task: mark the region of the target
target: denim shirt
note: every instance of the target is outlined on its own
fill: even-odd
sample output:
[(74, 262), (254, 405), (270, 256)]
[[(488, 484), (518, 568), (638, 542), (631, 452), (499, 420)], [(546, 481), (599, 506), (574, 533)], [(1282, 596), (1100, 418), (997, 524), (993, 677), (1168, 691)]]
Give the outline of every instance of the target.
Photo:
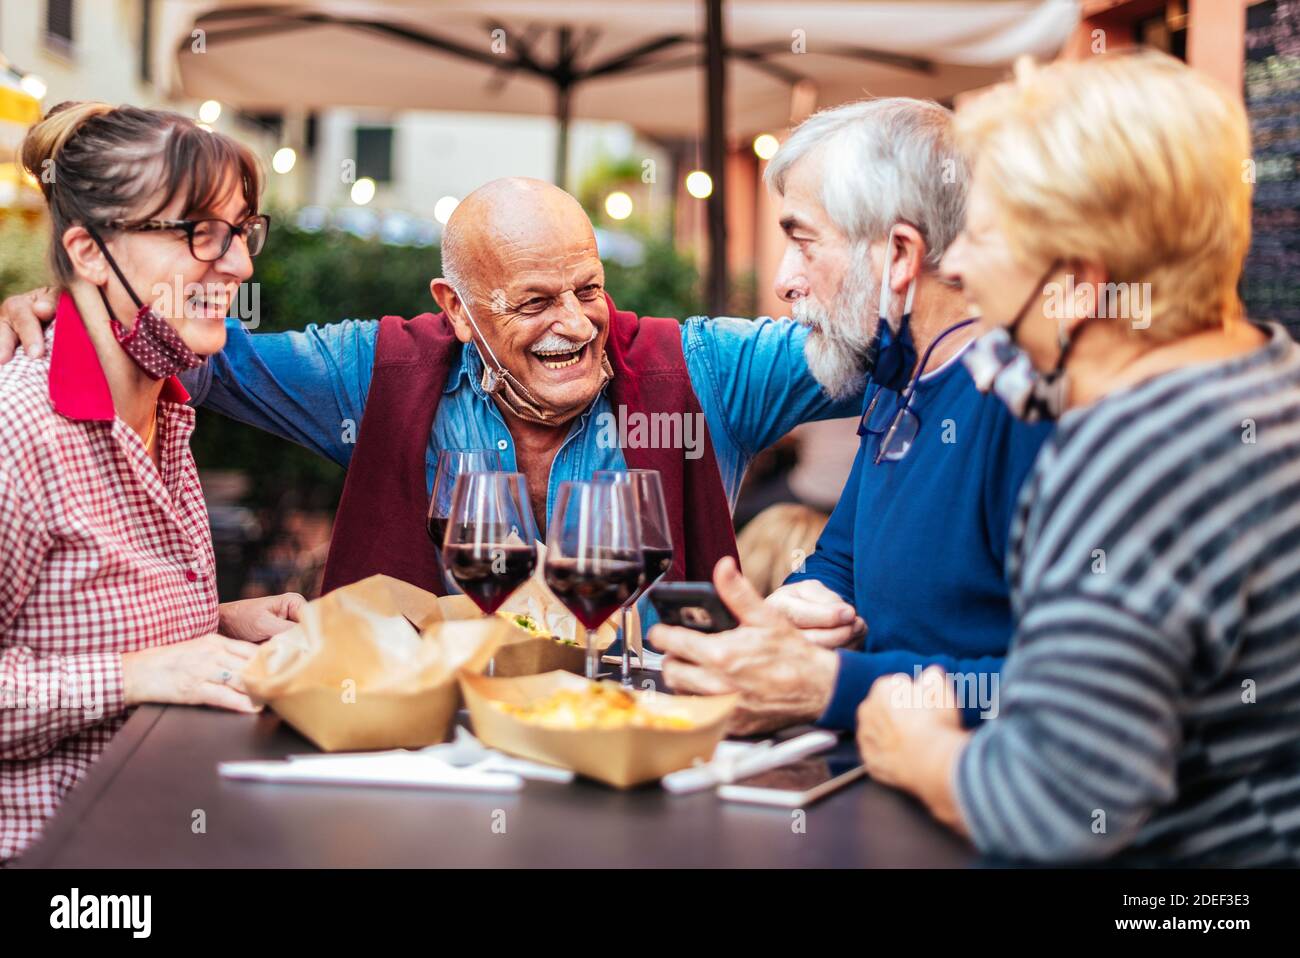
[[(295, 442), (345, 467), (349, 462), (365, 408), (379, 328), (378, 320), (346, 320), (290, 332), (251, 333), (233, 319), (227, 321), (228, 342), (222, 352), (182, 379), (194, 403)], [(747, 467), (754, 456), (801, 422), (855, 416), (862, 404), (860, 392), (836, 403), (828, 398), (809, 370), (803, 349), (809, 331), (792, 320), (693, 317), (681, 325), (682, 343), (686, 365), (705, 417), (728, 500), (733, 509)], [(442, 448), (497, 448), (505, 470), (517, 470), (515, 445), (501, 412), (481, 387), (482, 360), (472, 343), (462, 350), (460, 365), (450, 374), (438, 406), (426, 453), (426, 484), (431, 492), (438, 452)], [(590, 479), (594, 470), (627, 468), (619, 446), (600, 441), (602, 413), (613, 413), (605, 390), (572, 423), (549, 472), (547, 511), (552, 511), (561, 481)], [(857, 437), (848, 429), (843, 441), (857, 445)], [(546, 516), (535, 519), (544, 536)]]

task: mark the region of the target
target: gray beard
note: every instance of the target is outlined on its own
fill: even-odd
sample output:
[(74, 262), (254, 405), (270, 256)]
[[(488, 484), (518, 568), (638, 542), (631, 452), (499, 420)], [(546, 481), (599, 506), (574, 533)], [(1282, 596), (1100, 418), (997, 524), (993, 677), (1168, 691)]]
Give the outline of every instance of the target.
[(869, 353), (879, 320), (876, 314), (880, 288), (872, 275), (869, 259), (865, 255), (855, 258), (858, 264), (849, 271), (830, 311), (806, 297), (795, 302), (791, 310), (792, 318), (811, 329), (803, 348), (810, 370), (832, 400), (842, 400), (862, 391), (869, 373)]

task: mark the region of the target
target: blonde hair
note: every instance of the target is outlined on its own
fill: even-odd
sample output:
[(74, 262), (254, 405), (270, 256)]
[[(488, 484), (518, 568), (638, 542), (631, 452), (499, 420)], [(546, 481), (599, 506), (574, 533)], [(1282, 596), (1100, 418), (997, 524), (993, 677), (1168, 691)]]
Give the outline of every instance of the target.
[[(1141, 333), (1163, 342), (1217, 326), (1242, 312), (1236, 288), (1250, 240), (1251, 193), (1249, 129), (1243, 106), (1210, 78), (1161, 53), (1142, 51), (1103, 55), (1079, 62), (1060, 62), (1036, 69), (1028, 60), (1017, 64), (1015, 80), (990, 90), (957, 113), (958, 140), (975, 163), (975, 182), (992, 199), (1014, 248), (1029, 260), (1096, 261), (1105, 266), (1108, 283), (1150, 284), (1150, 326)], [(1119, 325), (1133, 335), (1132, 324)]]
[(813, 554), (818, 539), (828, 520), (827, 515), (800, 504), (781, 503), (766, 508), (744, 526), (737, 538), (740, 563), (746, 575), (763, 596), (769, 595), (807, 558)]
[(153, 219), (178, 196), (184, 197), (183, 218), (210, 212), (227, 196), (232, 183), (242, 191), (249, 214), (257, 211), (262, 176), (255, 157), (245, 146), (222, 134), (204, 130), (188, 117), (172, 112), (88, 101), (59, 103), (28, 131), (21, 149), (21, 163), (40, 184), (50, 213), (52, 232), (51, 267), (59, 283), (66, 285), (73, 280), (73, 267), (61, 240), (67, 228), (77, 225), (103, 229), (104, 222), (119, 218)]

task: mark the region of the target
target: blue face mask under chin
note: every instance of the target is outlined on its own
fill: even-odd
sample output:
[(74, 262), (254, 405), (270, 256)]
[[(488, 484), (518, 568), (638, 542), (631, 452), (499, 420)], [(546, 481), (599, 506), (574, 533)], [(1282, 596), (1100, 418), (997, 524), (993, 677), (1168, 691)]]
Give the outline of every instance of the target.
[(916, 287), (916, 278), (909, 283), (902, 314), (896, 331), (888, 319), (890, 295), (889, 277), (890, 253), (893, 248), (894, 232), (891, 228), (886, 247), (884, 268), (881, 276), (877, 331), (873, 341), (874, 361), (871, 368), (870, 379), (883, 388), (901, 393), (907, 385), (918, 356), (910, 328), (910, 322)]

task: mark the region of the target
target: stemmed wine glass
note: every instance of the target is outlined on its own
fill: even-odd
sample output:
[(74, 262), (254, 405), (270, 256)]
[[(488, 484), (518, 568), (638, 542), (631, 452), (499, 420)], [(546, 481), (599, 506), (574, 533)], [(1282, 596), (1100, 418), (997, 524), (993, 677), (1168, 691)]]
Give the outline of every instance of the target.
[(510, 595), (533, 574), (537, 563), (536, 530), (524, 478), (520, 473), (490, 472), (465, 472), (456, 477), (443, 545), (444, 565), (452, 578), (487, 617), (494, 614)]
[[(495, 472), (503, 469), (500, 456), (496, 449), (444, 449), (439, 451), (426, 519), (426, 529), (438, 552), (440, 560), (456, 479), (463, 472)], [(447, 581), (454, 592), (455, 584), (448, 575)]]
[(594, 473), (594, 481), (629, 486), (637, 497), (640, 523), (641, 551), (644, 569), (643, 585), (623, 604), (621, 616), (622, 642), (622, 683), (630, 686), (630, 647), (628, 639), (628, 612), (668, 571), (673, 561), (673, 547), (660, 474), (657, 470), (629, 469), (625, 470), (599, 470)]
[(586, 676), (592, 680), (598, 677), (600, 656), (595, 631), (639, 589), (643, 578), (644, 562), (641, 552), (639, 511), (634, 490), (627, 484), (568, 481), (561, 483), (549, 529), (544, 573), (548, 587), (587, 630)]

